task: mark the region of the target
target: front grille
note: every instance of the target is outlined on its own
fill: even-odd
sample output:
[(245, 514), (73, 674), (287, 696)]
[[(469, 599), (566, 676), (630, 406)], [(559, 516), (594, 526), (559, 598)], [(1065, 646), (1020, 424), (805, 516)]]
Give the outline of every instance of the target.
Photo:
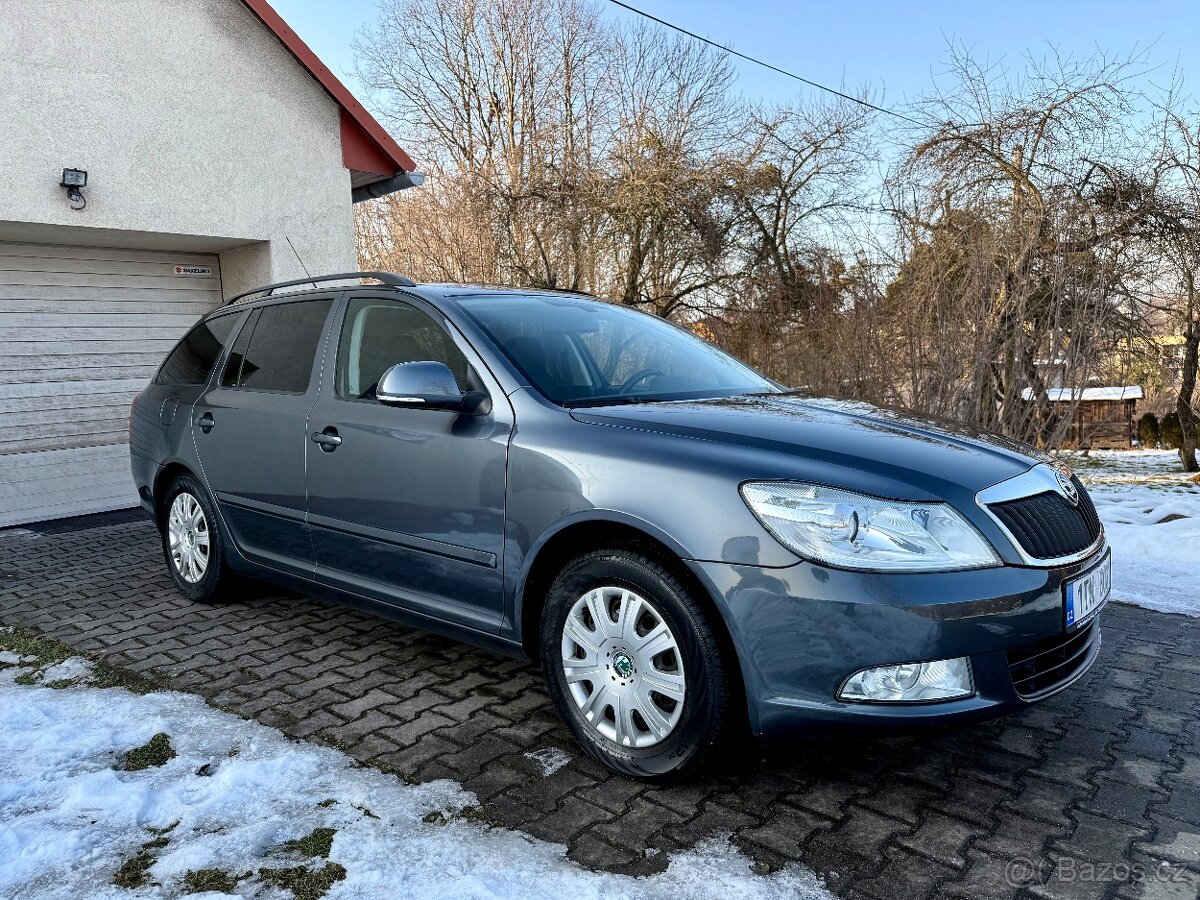
[(1024, 699), (1035, 699), (1050, 693), (1072, 681), (1089, 665), (1100, 644), (1099, 616), (1084, 627), (1068, 635), (1056, 635), (1008, 652), (1010, 674), (1017, 693)]
[(1030, 557), (1038, 559), (1053, 559), (1081, 552), (1094, 544), (1101, 532), (1101, 524), (1093, 502), (1078, 478), (1073, 476), (1072, 480), (1079, 494), (1079, 504), (1073, 505), (1058, 493), (1051, 491), (1000, 503), (991, 504), (989, 508), (1004, 525)]

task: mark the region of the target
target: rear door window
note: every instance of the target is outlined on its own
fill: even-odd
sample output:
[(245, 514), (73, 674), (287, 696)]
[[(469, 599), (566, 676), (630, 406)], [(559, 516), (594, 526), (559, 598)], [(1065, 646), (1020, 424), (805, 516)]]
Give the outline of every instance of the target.
[(210, 319), (195, 326), (173, 350), (161, 367), (155, 379), (156, 383), (174, 385), (200, 385), (206, 383), (209, 375), (226, 342), (230, 336), (239, 315), (231, 314)]
[[(257, 321), (248, 323), (242, 333), (250, 332), (244, 347), (236, 347), (239, 370), (235, 378), (228, 369), (223, 376), (223, 384), (251, 390), (293, 393), (305, 393), (308, 388), (324, 325), (332, 304), (330, 299), (292, 302), (264, 307), (259, 310)], [(230, 363), (233, 364), (235, 354), (231, 354)], [(242, 345), (242, 334), (237, 344)]]

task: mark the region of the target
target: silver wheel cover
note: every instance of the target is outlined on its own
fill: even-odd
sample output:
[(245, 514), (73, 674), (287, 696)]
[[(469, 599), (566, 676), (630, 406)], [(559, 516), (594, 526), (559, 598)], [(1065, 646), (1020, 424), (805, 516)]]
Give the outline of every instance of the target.
[(574, 602), (563, 627), (561, 647), (562, 664), (569, 692), (585, 720), (603, 736), (623, 747), (642, 748), (658, 744), (670, 734), (680, 719), (686, 695), (686, 683), (678, 641), (657, 609), (642, 597), (623, 587), (607, 586), (592, 590)]
[(210, 560), (210, 535), (208, 522), (197, 499), (191, 493), (183, 492), (175, 497), (169, 512), (168, 525), (169, 550), (172, 563), (179, 575), (188, 583), (197, 584), (204, 576)]

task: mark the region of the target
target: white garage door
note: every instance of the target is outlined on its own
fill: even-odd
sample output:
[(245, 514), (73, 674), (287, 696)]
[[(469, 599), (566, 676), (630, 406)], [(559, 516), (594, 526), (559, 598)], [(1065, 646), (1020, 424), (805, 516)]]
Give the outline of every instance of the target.
[(128, 454), (128, 411), (133, 398), (144, 387), (176, 340), (204, 313), (221, 303), (219, 261), (212, 255), (0, 242), (0, 527), (134, 506), (138, 501), (131, 479)]

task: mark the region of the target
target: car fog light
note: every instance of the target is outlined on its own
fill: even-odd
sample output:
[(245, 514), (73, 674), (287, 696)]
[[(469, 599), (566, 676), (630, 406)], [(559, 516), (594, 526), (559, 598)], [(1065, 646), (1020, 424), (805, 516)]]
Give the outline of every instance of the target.
[(843, 685), (837, 695), (838, 700), (874, 702), (927, 702), (967, 697), (975, 693), (969, 658), (964, 657), (938, 661), (873, 667), (855, 672)]

